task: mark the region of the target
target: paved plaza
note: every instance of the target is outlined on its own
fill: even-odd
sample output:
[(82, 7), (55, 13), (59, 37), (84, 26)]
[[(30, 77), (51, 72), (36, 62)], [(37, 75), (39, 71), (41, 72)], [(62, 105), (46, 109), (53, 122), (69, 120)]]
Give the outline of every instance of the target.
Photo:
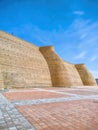
[(46, 88), (18, 89), (13, 89), (5, 91), (1, 91), (0, 94), (0, 130), (98, 130), (98, 87), (91, 87), (88, 86), (84, 87), (64, 88)]

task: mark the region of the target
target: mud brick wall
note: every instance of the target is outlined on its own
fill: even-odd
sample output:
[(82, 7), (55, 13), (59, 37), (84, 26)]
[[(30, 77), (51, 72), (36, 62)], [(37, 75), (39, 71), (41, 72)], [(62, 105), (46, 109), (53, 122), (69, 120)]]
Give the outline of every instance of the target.
[(46, 61), (43, 56), (40, 52), (38, 47), (34, 45), (32, 45), (24, 41), (12, 36), (7, 34), (3, 32), (0, 32), (0, 66), (1, 72), (4, 82), (5, 88), (22, 87), (42, 87), (52, 86), (50, 74), (48, 66)]
[(50, 86), (61, 87), (67, 87), (81, 85), (96, 85), (96, 83), (93, 77), (86, 68), (86, 67), (78, 65), (75, 65), (68, 62), (64, 62), (55, 52), (52, 46), (42, 47), (38, 47), (34, 45), (22, 40), (18, 38), (1, 31), (0, 32), (0, 88), (8, 88), (37, 87), (46, 87)]
[[(71, 84), (71, 86), (83, 86), (83, 83), (79, 74), (74, 64), (69, 63), (65, 61), (64, 60), (64, 64), (66, 69), (66, 73), (70, 80)], [(68, 81), (67, 80), (67, 82), (68, 82)]]
[(92, 86), (97, 85), (97, 84), (94, 78), (90, 72), (88, 70), (84, 64), (78, 64), (74, 66), (77, 68), (77, 69), (79, 73), (81, 78), (84, 85), (87, 85)]
[(64, 62), (55, 52), (53, 47), (51, 46), (47, 47), (41, 47), (40, 50), (44, 56), (49, 66), (50, 71), (51, 75), (52, 82), (53, 86), (57, 86), (61, 87), (59, 86), (63, 87), (65, 86), (69, 87), (72, 86), (83, 85), (82, 81), (79, 74), (76, 69), (74, 65), (67, 62)]

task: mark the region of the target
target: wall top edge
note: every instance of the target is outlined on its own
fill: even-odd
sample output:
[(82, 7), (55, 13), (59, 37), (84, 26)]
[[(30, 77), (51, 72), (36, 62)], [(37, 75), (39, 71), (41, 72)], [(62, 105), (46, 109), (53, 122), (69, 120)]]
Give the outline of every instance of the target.
[[(27, 44), (31, 46), (32, 48), (32, 46), (38, 48), (40, 48), (34, 44), (24, 40), (16, 36), (10, 34), (1, 30), (0, 31), (0, 37), (4, 37), (8, 39), (11, 40), (13, 40), (13, 38), (17, 40), (19, 40), (19, 42), (24, 42), (24, 44)], [(10, 38), (8, 38), (8, 37), (9, 37)]]

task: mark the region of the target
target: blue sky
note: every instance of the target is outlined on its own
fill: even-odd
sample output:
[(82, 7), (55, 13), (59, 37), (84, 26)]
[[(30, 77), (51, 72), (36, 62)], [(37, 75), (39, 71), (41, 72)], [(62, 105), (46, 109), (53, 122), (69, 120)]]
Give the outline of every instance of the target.
[(98, 77), (98, 0), (0, 0), (0, 30), (2, 30), (12, 34), (25, 40), (40, 46), (54, 45), (56, 51), (63, 60), (69, 61), (72, 63), (85, 63), (88, 68), (95, 77)]

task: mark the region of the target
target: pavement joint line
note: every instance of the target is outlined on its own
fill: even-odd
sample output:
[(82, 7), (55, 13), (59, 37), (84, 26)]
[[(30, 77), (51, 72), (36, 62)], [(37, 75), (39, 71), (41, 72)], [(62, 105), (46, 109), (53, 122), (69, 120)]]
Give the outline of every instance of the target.
[(76, 95), (81, 96), (80, 94), (76, 94), (65, 92), (60, 92), (52, 90), (47, 91), (50, 92), (51, 92), (55, 93), (68, 95), (76, 96), (78, 96)]
[[(58, 92), (59, 93), (59, 92), (62, 92), (62, 94), (64, 93), (62, 91), (65, 91), (66, 94), (67, 94), (66, 91), (73, 91), (74, 92), (74, 91), (87, 91), (87, 92), (90, 91), (90, 92), (98, 92), (98, 89), (96, 88), (96, 89), (90, 88), (91, 90), (88, 90), (86, 87), (84, 90), (83, 88), (81, 89), (81, 88), (75, 88), (74, 90), (73, 88), (68, 88), (67, 89), (65, 88), (65, 90), (48, 90), (43, 88), (34, 88), (34, 90), (10, 90), (5, 92), (33, 92), (34, 91), (35, 92), (35, 91), (48, 91), (48, 92), (51, 91), (51, 92), (54, 91), (54, 92)], [(63, 89), (64, 89), (64, 88)], [(69, 94), (69, 93), (68, 94)]]
[(11, 104), (0, 92), (0, 130), (18, 130), (18, 127), (21, 127), (21, 130), (25, 130), (23, 129), (28, 130), (36, 130), (25, 118), (15, 107), (13, 104)]
[(11, 90), (8, 92), (35, 92), (40, 90)]
[[(66, 95), (64, 94), (75, 96), (77, 95), (82, 96), (78, 94), (74, 94), (66, 92), (61, 92), (53, 90), (49, 90), (41, 89), (37, 89), (37, 91), (43, 91), (55, 93), (62, 94)], [(36, 90), (33, 90), (29, 91), (31, 90), (25, 91), (27, 90), (23, 91), (25, 90), (21, 91), (10, 91), (7, 93), (14, 92), (34, 92), (32, 91), (36, 92)]]
[[(72, 91), (70, 90), (75, 91), (85, 91), (90, 92), (88, 91), (93, 92), (98, 92), (98, 89), (94, 90), (93, 88), (93, 90), (83, 89), (70, 89), (67, 91)], [(62, 91), (62, 90), (61, 89), (61, 91)]]
[(90, 96), (77, 96), (62, 98), (47, 98), (49, 99), (45, 98), (47, 99), (42, 99), (30, 100), (26, 100), (16, 101), (12, 101), (11, 103), (16, 106), (29, 105), (33, 105), (40, 104), (49, 103), (62, 102), (69, 101), (82, 100), (93, 99), (98, 100), (98, 96), (96, 95), (92, 95)]
[[(53, 90), (49, 90), (37, 88), (39, 91), (46, 91), (56, 93), (69, 95), (75, 96), (79, 95), (77, 96), (84, 96), (81, 94), (75, 94), (71, 93), (64, 91), (66, 92), (62, 92), (62, 89), (61, 91)], [(91, 89), (91, 92), (98, 92), (98, 91), (92, 91)], [(79, 89), (79, 91), (83, 91), (81, 90)], [(74, 89), (73, 88), (74, 91), (73, 92), (76, 90)], [(70, 92), (72, 90), (71, 88)], [(77, 88), (76, 92), (78, 90)], [(82, 90), (85, 91), (87, 90)]]
[[(56, 92), (61, 91), (85, 91), (98, 92), (98, 88), (95, 89), (91, 88), (90, 87), (91, 90), (86, 89), (88, 88), (77, 88), (79, 89), (75, 88), (64, 88), (61, 90), (57, 89), (59, 90), (52, 90), (54, 91), (58, 91)], [(35, 88), (37, 89), (41, 91), (42, 90), (44, 90), (51, 91), (46, 89), (42, 88), (44, 89), (39, 88)]]
[(79, 94), (75, 94), (66, 92), (61, 92), (54, 90), (49, 90), (41, 89), (37, 89), (40, 91), (52, 92), (55, 93), (67, 95), (65, 94), (75, 96), (79, 95), (77, 96), (83, 96)]

